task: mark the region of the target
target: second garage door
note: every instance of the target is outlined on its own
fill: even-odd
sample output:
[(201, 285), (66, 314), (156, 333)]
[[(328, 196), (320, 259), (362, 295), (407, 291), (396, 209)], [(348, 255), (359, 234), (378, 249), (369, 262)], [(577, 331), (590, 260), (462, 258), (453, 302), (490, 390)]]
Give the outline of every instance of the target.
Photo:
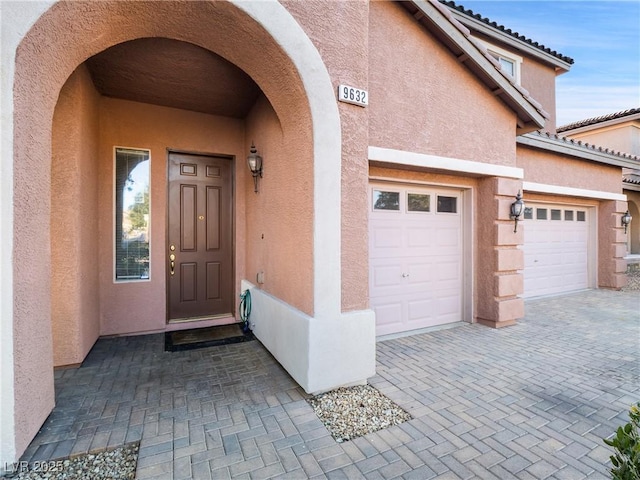
[(542, 204), (532, 204), (527, 206), (524, 217), (525, 228), (524, 255), (525, 259), (524, 282), (524, 297), (531, 297), (563, 293), (589, 288), (590, 284), (590, 232), (589, 209), (577, 206)]
[(460, 321), (463, 316), (463, 283), (462, 198), (461, 190), (418, 188), (383, 184), (371, 186), (370, 241), (370, 286), (371, 304), (376, 314), (377, 335), (384, 335)]

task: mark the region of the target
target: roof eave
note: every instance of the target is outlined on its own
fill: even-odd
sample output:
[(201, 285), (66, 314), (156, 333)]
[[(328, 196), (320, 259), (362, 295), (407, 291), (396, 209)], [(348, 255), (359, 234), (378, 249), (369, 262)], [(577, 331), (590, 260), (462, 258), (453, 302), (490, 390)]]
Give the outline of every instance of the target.
[(577, 134), (590, 131), (596, 129), (605, 128), (617, 125), (640, 120), (640, 112), (635, 114), (591, 123), (573, 128), (567, 129), (558, 128), (558, 133), (562, 133), (563, 136)]
[(517, 133), (522, 134), (543, 128), (545, 124), (545, 116), (534, 107), (516, 87), (501, 73), (497, 69), (469, 39), (467, 35), (451, 22), (439, 8), (448, 9), (444, 6), (436, 6), (428, 0), (410, 0), (400, 2), (405, 8), (411, 4), (416, 10), (408, 8), (418, 22), (422, 24), (432, 32), (456, 57), (459, 62), (471, 70), (488, 88), (518, 115), (518, 124)]
[(552, 138), (539, 136), (534, 134), (527, 134), (518, 136), (516, 140), (518, 144), (566, 155), (583, 160), (619, 167), (636, 169), (640, 167), (640, 163), (636, 160), (628, 158), (622, 158), (614, 154), (607, 153), (596, 150), (591, 150), (587, 147), (570, 143)]
[(456, 19), (469, 28), (485, 35), (513, 48), (524, 52), (531, 56), (550, 64), (554, 67), (558, 75), (570, 71), (571, 64), (552, 55), (506, 33), (494, 28), (480, 20), (468, 16), (452, 7), (445, 5), (452, 13)]

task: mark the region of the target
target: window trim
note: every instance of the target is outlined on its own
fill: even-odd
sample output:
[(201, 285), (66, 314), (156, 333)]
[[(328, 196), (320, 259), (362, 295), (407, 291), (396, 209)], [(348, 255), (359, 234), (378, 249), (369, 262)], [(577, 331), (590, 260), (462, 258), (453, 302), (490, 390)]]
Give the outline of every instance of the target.
[[(114, 145), (112, 152), (112, 177), (111, 194), (113, 195), (112, 204), (112, 220), (111, 224), (112, 238), (111, 244), (112, 252), (112, 282), (115, 284), (121, 284), (147, 282), (151, 282), (152, 274), (151, 250), (152, 248), (152, 194), (152, 157), (150, 148), (134, 147), (130, 147), (119, 145)], [(147, 228), (148, 232), (149, 259), (148, 278), (122, 279), (117, 279), (117, 259), (116, 236), (117, 201), (116, 197), (117, 159), (117, 150), (127, 150), (147, 152), (149, 165), (148, 167), (149, 183), (148, 187), (149, 191), (149, 215)]]

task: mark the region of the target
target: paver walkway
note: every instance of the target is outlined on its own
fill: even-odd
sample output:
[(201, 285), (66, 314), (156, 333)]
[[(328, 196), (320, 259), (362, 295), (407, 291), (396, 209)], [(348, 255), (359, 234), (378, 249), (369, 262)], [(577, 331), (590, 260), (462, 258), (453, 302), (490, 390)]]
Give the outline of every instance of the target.
[(412, 421), (341, 444), (334, 441), (305, 400), (305, 394), (257, 341), (185, 352), (163, 353), (163, 335), (100, 339), (80, 368), (56, 371), (57, 406), (21, 460), (44, 460), (115, 446), (134, 440), (141, 440), (137, 477), (141, 479), (304, 478), (407, 478), (555, 479), (608, 478), (610, 450), (601, 441), (627, 420), (628, 407), (640, 399), (640, 293), (599, 290), (526, 302), (527, 316), (518, 325), (499, 330), (470, 325), (377, 343), (378, 374), (369, 382), (412, 414)]

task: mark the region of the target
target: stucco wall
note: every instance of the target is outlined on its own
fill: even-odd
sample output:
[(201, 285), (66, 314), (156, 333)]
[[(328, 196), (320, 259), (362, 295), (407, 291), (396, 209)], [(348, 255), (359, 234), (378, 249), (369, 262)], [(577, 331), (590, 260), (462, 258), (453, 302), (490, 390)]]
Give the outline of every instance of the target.
[[(107, 335), (164, 330), (166, 322), (166, 295), (165, 291), (166, 271), (167, 149), (236, 156), (235, 175), (238, 180), (236, 196), (242, 197), (247, 184), (243, 159), (245, 155), (243, 122), (239, 120), (103, 97), (100, 109), (100, 196), (99, 247), (101, 334)], [(113, 188), (114, 146), (151, 149), (151, 202), (150, 246), (151, 277), (149, 281), (126, 282), (114, 282), (113, 257), (114, 234), (113, 217)], [(236, 292), (245, 269), (241, 255), (236, 263)], [(237, 252), (244, 252), (244, 238), (235, 237)]]
[[(338, 103), (342, 131), (341, 226), (341, 239), (342, 311), (368, 308), (368, 296), (367, 191), (367, 156), (369, 115), (368, 109), (344, 103)], [(287, 0), (282, 2), (297, 20), (318, 49), (330, 75), (335, 89), (340, 83), (368, 90), (369, 58), (368, 40), (369, 28), (369, 2), (358, 1), (338, 2), (334, 0), (317, 0), (311, 1)]]
[(484, 86), (400, 6), (391, 2), (371, 2), (370, 7), (369, 65), (370, 79), (370, 103), (369, 107), (370, 125), (370, 145), (511, 166), (515, 165), (515, 115)]
[(98, 210), (98, 174), (99, 96), (85, 67), (81, 65), (71, 76), (60, 93), (53, 120), (51, 183), (51, 202), (52, 310), (51, 315), (54, 349), (54, 366), (80, 363), (98, 338), (100, 327), (98, 269), (96, 250), (98, 243), (98, 220), (101, 216)]
[(263, 159), (263, 178), (259, 178), (258, 193), (254, 192), (253, 181), (244, 160), (238, 162), (247, 173), (244, 197), (246, 205), (245, 217), (238, 216), (238, 222), (244, 222), (247, 242), (243, 252), (246, 256), (246, 277), (253, 283), (257, 283), (256, 276), (258, 272), (264, 272), (264, 284), (258, 286), (267, 292), (309, 315), (313, 314), (313, 192), (311, 159), (305, 155), (298, 140), (302, 134), (290, 125), (287, 132), (283, 132), (280, 122), (273, 109), (265, 97), (260, 96), (247, 118), (244, 150), (248, 153), (252, 140)]
[(554, 68), (550, 66), (536, 61), (528, 57), (524, 57), (521, 67), (521, 86), (530, 92), (531, 97), (541, 104), (544, 110), (548, 113), (550, 118), (546, 120), (544, 130), (554, 134), (557, 126), (556, 121), (556, 74)]
[(517, 166), (524, 169), (525, 175), (525, 181), (615, 193), (621, 193), (621, 167), (609, 166), (593, 162), (589, 162), (550, 152), (546, 152), (523, 146), (517, 146)]

